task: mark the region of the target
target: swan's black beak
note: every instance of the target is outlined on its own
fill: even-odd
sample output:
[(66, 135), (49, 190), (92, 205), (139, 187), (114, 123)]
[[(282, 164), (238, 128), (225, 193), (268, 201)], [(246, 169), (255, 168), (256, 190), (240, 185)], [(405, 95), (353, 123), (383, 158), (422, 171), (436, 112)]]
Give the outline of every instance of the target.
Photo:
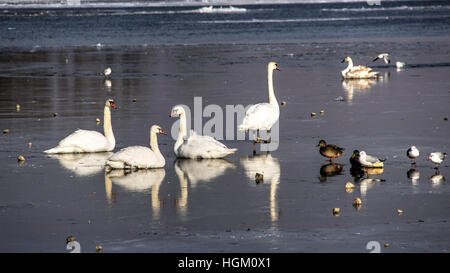
[(342, 63), (344, 63), (346, 61), (345, 57), (341, 62)]

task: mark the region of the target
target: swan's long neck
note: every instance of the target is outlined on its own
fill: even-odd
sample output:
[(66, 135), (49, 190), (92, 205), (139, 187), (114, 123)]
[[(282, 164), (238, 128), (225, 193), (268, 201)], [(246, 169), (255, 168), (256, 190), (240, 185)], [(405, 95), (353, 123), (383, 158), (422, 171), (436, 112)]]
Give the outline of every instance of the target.
[(179, 130), (179, 134), (176, 142), (174, 147), (175, 151), (176, 151), (183, 142), (186, 135), (186, 118), (185, 113), (182, 113), (178, 116), (180, 117)]
[(155, 132), (151, 132), (150, 135), (150, 146), (152, 151), (159, 155), (161, 155), (161, 153), (158, 146), (157, 135)]
[(105, 106), (104, 111), (104, 125), (103, 123), (104, 130), (104, 134), (113, 149), (115, 146), (115, 140), (112, 128), (111, 121), (111, 114), (110, 110), (108, 106)]
[(353, 62), (351, 58), (348, 58), (348, 65), (346, 69), (342, 71), (342, 75), (344, 75), (348, 72), (353, 68)]
[(268, 86), (269, 98), (269, 102), (270, 104), (278, 106), (278, 104), (277, 100), (275, 96), (273, 85), (273, 68), (272, 70), (269, 66), (268, 71)]

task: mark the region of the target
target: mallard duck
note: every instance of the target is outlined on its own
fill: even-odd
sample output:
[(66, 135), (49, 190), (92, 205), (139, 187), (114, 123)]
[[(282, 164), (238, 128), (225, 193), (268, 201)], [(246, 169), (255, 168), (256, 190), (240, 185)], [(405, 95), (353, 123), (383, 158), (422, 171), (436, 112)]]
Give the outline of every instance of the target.
[(352, 167), (359, 168), (357, 167), (361, 168), (361, 164), (359, 162), (359, 152), (358, 150), (354, 150), (352, 155), (349, 160), (352, 166)]
[(374, 168), (383, 168), (383, 162), (386, 160), (384, 159), (380, 159), (376, 157), (369, 155), (367, 155), (365, 151), (361, 151), (359, 154), (358, 160), (361, 165), (361, 166), (365, 167)]
[(321, 148), (319, 150), (319, 151), (322, 156), (327, 157), (328, 157), (330, 162), (331, 162), (334, 158), (339, 157), (344, 154), (343, 153), (344, 148), (339, 147), (336, 145), (331, 144), (327, 144), (324, 140), (320, 140), (318, 145), (316, 146)]

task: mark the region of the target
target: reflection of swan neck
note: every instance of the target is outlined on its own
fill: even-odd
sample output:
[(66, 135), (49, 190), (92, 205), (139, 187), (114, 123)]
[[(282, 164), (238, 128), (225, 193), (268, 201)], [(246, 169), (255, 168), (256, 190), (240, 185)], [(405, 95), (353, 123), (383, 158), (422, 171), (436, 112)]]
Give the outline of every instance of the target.
[(268, 70), (268, 84), (269, 102), (270, 104), (275, 105), (278, 107), (277, 99), (276, 99), (273, 86), (273, 70), (269, 65)]
[(174, 168), (179, 180), (180, 184), (180, 197), (177, 203), (177, 206), (182, 217), (186, 215), (187, 210), (188, 196), (188, 182), (183, 171), (179, 168), (179, 167), (176, 162)]
[(112, 197), (112, 182), (109, 176), (105, 174), (105, 189), (107, 202), (110, 206), (113, 202)]
[(279, 217), (278, 207), (277, 200), (277, 189), (279, 181), (279, 176), (275, 176), (271, 179), (270, 190), (270, 214), (272, 222), (278, 221)]
[(178, 148), (183, 142), (186, 135), (186, 116), (184, 112), (179, 114), (180, 123), (179, 124), (179, 134), (176, 142), (174, 147), (175, 151), (178, 149)]
[(104, 111), (104, 121), (103, 126), (104, 130), (104, 134), (108, 141), (111, 147), (114, 147), (115, 145), (115, 139), (112, 128), (111, 121), (111, 112), (109, 106), (105, 106)]
[(153, 219), (159, 219), (160, 211), (159, 191), (160, 184), (161, 183), (157, 183), (152, 186), (151, 197), (151, 201), (153, 213)]

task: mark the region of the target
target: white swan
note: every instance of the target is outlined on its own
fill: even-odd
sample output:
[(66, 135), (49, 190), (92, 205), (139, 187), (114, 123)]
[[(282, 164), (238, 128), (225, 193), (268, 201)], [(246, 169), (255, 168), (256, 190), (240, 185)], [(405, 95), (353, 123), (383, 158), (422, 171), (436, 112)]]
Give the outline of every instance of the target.
[(179, 134), (176, 142), (174, 146), (174, 152), (177, 158), (221, 158), (234, 153), (238, 150), (236, 149), (229, 149), (223, 144), (216, 140), (210, 136), (202, 136), (197, 134), (191, 129), (189, 138), (185, 140), (186, 134), (186, 114), (184, 109), (181, 105), (177, 105), (172, 108), (170, 117), (174, 117), (179, 116), (180, 120)]
[(354, 66), (351, 58), (347, 56), (342, 61), (342, 63), (346, 61), (348, 62), (348, 67), (345, 69), (341, 71), (342, 77), (346, 79), (363, 79), (374, 78), (378, 77), (378, 72), (373, 72), (371, 68), (364, 66)]
[(161, 134), (166, 135), (159, 125), (153, 125), (150, 130), (150, 148), (142, 146), (132, 146), (124, 148), (117, 152), (112, 155), (107, 161), (105, 166), (115, 169), (123, 169), (134, 168), (141, 169), (160, 168), (165, 166), (165, 160), (159, 149), (157, 139), (157, 134)]
[(239, 127), (240, 132), (241, 131), (255, 130), (259, 133), (259, 130), (265, 130), (269, 132), (272, 126), (277, 122), (279, 118), (280, 112), (279, 106), (274, 92), (273, 85), (273, 70), (280, 70), (278, 66), (275, 62), (269, 62), (268, 67), (268, 72), (267, 74), (268, 82), (269, 103), (261, 103), (253, 105), (247, 110), (244, 118), (242, 123)]
[(105, 104), (104, 111), (104, 135), (96, 131), (86, 130), (79, 129), (68, 136), (59, 142), (58, 146), (43, 152), (48, 154), (69, 153), (108, 152), (113, 150), (115, 146), (115, 140), (111, 124), (111, 116), (110, 107), (116, 109), (115, 103), (113, 99), (108, 99)]

